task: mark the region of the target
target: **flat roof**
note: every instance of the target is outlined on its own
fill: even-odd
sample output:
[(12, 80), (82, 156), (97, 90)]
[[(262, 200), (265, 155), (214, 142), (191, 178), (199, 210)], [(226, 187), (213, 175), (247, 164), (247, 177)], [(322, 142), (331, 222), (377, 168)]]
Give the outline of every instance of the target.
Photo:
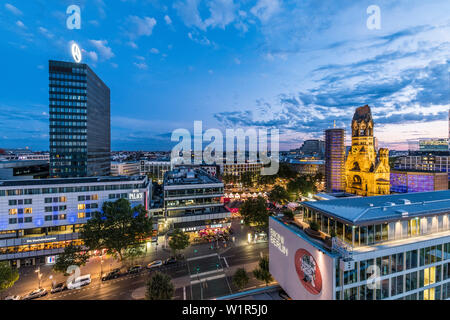
[(16, 168), (32, 166), (46, 165), (50, 162), (46, 160), (36, 159), (38, 160), (30, 160), (26, 159), (28, 160), (9, 160), (3, 161), (5, 160), (0, 160), (0, 168)]
[(216, 178), (209, 175), (205, 170), (199, 169), (185, 168), (181, 167), (181, 168), (165, 172), (164, 179), (164, 186), (190, 185), (213, 184), (222, 184), (222, 182)]
[(363, 225), (373, 221), (386, 221), (397, 220), (408, 217), (417, 217), (432, 214), (450, 212), (450, 190), (414, 193), (354, 198), (345, 198), (329, 200), (303, 202), (302, 205), (319, 211), (350, 223)]
[(69, 178), (61, 178), (39, 179), (10, 180), (0, 180), (0, 187), (13, 187), (32, 186), (47, 185), (70, 184), (98, 183), (107, 182), (127, 182), (140, 181), (144, 180), (147, 176), (100, 176), (96, 177), (91, 177)]

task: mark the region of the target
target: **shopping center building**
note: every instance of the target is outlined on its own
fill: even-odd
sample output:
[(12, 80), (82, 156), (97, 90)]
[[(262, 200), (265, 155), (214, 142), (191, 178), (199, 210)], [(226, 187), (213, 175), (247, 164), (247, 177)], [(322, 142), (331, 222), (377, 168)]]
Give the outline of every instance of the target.
[(82, 244), (79, 235), (80, 228), (91, 216), (92, 212), (100, 210), (104, 202), (125, 198), (129, 200), (132, 206), (141, 204), (147, 209), (151, 194), (151, 184), (146, 176), (133, 176), (131, 177), (101, 177), (23, 180), (12, 180), (0, 181), (0, 261), (8, 260), (15, 266), (32, 265), (51, 262), (55, 260), (56, 255), (60, 254), (69, 243)]
[(161, 232), (165, 229), (180, 229), (186, 232), (190, 232), (192, 236), (199, 236), (204, 233), (223, 232), (231, 226), (231, 213), (224, 207), (223, 203), (224, 185), (216, 178), (209, 175), (205, 170), (182, 167), (165, 173), (163, 191), (164, 189), (164, 216), (154, 217), (158, 219), (158, 227)]
[[(270, 272), (292, 299), (321, 300), (442, 300), (450, 298), (450, 191), (429, 192), (305, 202), (301, 206), (303, 212), (292, 221), (271, 217), (269, 225), (269, 236)], [(320, 231), (313, 231), (309, 226), (313, 226)]]

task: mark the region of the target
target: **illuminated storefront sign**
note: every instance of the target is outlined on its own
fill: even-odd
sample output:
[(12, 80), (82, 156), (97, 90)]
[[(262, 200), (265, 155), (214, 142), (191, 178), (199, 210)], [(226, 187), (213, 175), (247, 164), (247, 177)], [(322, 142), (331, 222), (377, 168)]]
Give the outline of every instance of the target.
[(284, 237), (282, 236), (274, 230), (275, 229), (270, 228), (270, 242), (282, 253), (287, 256), (288, 256), (288, 250), (284, 243)]
[(309, 252), (304, 249), (300, 249), (296, 251), (295, 258), (295, 266), (299, 279), (305, 288), (312, 294), (317, 295), (321, 292), (322, 288), (322, 279), (321, 275), (320, 270), (317, 263), (313, 257)]
[(27, 244), (32, 243), (37, 243), (50, 241), (57, 240), (57, 238), (55, 237), (50, 237), (52, 238), (47, 238), (31, 239), (27, 239), (23, 242)]
[(56, 261), (56, 256), (50, 256), (46, 257), (46, 264), (54, 264)]
[(144, 194), (143, 192), (139, 192), (139, 190), (133, 190), (131, 194), (130, 192), (128, 199), (133, 201), (136, 200), (142, 200), (144, 198)]

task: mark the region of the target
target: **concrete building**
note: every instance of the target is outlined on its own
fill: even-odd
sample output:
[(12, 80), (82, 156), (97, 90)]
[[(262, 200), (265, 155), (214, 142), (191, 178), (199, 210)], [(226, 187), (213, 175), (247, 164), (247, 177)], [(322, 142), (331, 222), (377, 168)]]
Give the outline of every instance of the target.
[(450, 156), (444, 156), (429, 154), (425, 155), (416, 155), (402, 156), (397, 159), (394, 164), (394, 169), (399, 170), (415, 170), (422, 171), (443, 172), (450, 173)]
[[(294, 221), (283, 221), (278, 218), (270, 217), (269, 224), (269, 265), (271, 274), (292, 299), (306, 300), (450, 300), (450, 191), (430, 192), (340, 199), (310, 202), (303, 202), (301, 206), (302, 213), (296, 216)], [(310, 227), (313, 222), (317, 225), (319, 231), (312, 231)]]
[(111, 162), (111, 175), (114, 176), (130, 176), (139, 175), (140, 173), (140, 162), (134, 161), (136, 162)]
[(52, 179), (18, 180), (0, 181), (0, 261), (5, 260), (9, 261), (15, 266), (39, 264), (54, 260), (55, 256), (63, 252), (64, 248), (71, 243), (82, 244), (79, 235), (80, 228), (90, 217), (92, 212), (100, 210), (105, 201), (114, 201), (120, 198), (127, 198), (133, 206), (141, 204), (147, 209), (151, 199), (151, 184), (146, 176), (135, 176), (133, 177), (100, 177)]
[(391, 193), (398, 193), (421, 192), (433, 191), (446, 190), (448, 189), (448, 174), (444, 172), (417, 171), (399, 170), (392, 170), (390, 174)]
[(141, 160), (140, 163), (140, 174), (143, 175), (151, 175), (153, 180), (155, 180), (157, 183), (162, 184), (164, 179), (164, 173), (173, 169), (173, 164), (169, 161), (155, 161)]
[(224, 192), (224, 186), (222, 182), (206, 173), (206, 171), (199, 169), (180, 168), (165, 173), (163, 191), (164, 189), (164, 216), (157, 217), (160, 231), (166, 228), (172, 229), (177, 228), (187, 232), (200, 233), (204, 231), (228, 228), (231, 226), (231, 213), (225, 209), (222, 200)]
[(49, 175), (49, 162), (45, 160), (11, 160), (9, 161), (0, 161), (0, 180), (13, 180), (24, 179), (47, 178)]

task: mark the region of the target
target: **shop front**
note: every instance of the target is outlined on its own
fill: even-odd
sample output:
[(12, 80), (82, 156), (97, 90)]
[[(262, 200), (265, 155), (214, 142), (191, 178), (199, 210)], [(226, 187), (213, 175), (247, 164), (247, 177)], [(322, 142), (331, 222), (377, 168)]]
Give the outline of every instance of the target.
[(195, 221), (176, 223), (174, 224), (174, 228), (177, 228), (189, 234), (191, 243), (199, 243), (216, 241), (222, 239), (226, 239), (231, 232), (231, 221), (229, 217), (224, 219), (208, 220)]

